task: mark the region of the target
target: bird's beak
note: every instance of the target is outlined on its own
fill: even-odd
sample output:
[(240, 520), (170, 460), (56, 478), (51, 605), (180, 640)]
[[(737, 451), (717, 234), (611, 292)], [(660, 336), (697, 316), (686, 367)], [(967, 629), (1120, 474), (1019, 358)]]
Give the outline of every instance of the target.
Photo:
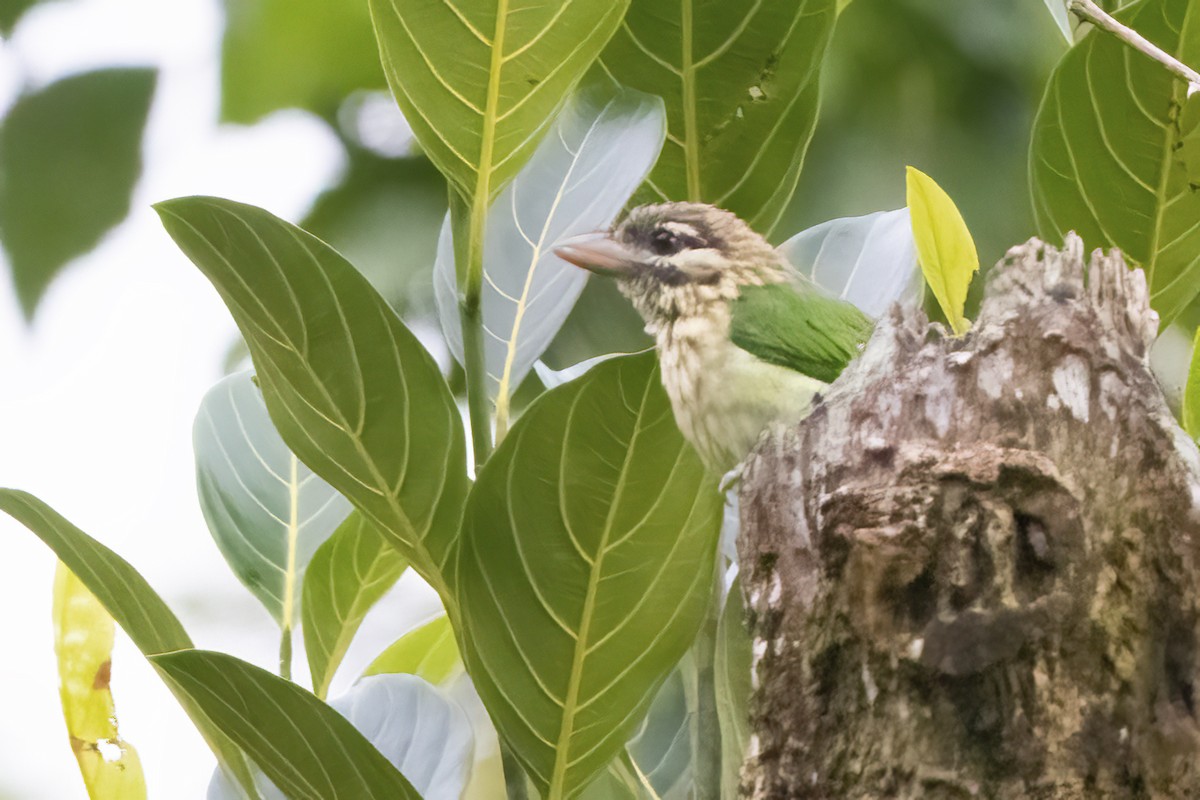
[(626, 274), (635, 261), (631, 252), (605, 232), (596, 232), (574, 236), (561, 241), (554, 247), (554, 253), (565, 261), (598, 274), (616, 277)]

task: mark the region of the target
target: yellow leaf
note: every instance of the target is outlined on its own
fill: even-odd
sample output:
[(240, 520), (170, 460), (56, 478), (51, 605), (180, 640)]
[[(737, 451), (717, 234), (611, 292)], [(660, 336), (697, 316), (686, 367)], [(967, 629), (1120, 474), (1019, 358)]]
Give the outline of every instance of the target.
[(969, 321), (963, 317), (968, 288), (974, 275), (979, 270), (979, 261), (974, 242), (958, 209), (950, 198), (933, 179), (909, 165), (907, 169), (907, 201), (920, 264), (926, 281), (955, 333), (960, 336), (969, 329)]
[(60, 696), (71, 744), (91, 800), (146, 800), (146, 790), (140, 761), (133, 747), (120, 739), (109, 682), (111, 673), (111, 653), (114, 637), (114, 622), (97, 600), (60, 561), (55, 577), (53, 603), (54, 634), (60, 681)]

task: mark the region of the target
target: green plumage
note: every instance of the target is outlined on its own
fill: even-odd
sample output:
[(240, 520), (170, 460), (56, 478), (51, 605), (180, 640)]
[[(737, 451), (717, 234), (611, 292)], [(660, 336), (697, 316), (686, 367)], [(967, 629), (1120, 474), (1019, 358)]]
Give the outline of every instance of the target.
[(822, 294), (816, 287), (799, 287), (786, 283), (743, 287), (740, 296), (732, 305), (731, 339), (736, 346), (769, 363), (796, 371), (826, 383), (833, 382), (860, 350), (872, 333), (874, 322), (853, 304)]

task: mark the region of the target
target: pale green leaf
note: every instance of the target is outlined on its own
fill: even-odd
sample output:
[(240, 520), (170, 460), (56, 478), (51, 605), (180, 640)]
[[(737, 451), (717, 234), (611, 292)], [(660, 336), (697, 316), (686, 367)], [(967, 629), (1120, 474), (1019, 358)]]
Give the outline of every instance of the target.
[(19, 302), (26, 316), (31, 316), (50, 282), (68, 262), (94, 248), (106, 233), (128, 215), (134, 189), (142, 168), (141, 141), (157, 78), (154, 69), (104, 69), (71, 76), (17, 99), (0, 126), (0, 242), (7, 253)]
[(152, 656), (150, 661), (162, 673), (252, 758), (274, 784), (292, 800), (420, 800), (420, 796), (403, 775), (341, 714), (295, 684), (227, 654), (201, 650), (188, 650)]
[(625, 12), (628, 0), (541, 2), (537, 0), (369, 0), (384, 70), (398, 103), (426, 153), (466, 199), (486, 203), (520, 170), (553, 116), (554, 110), (599, 53)]
[(731, 210), (765, 233), (775, 224), (794, 191), (817, 120), (820, 89), (819, 73), (837, 16), (838, 0), (762, 0), (723, 3), (688, 0), (634, 0), (623, 23), (602, 55), (602, 67), (621, 84), (665, 98), (669, 137), (657, 165), (635, 201), (687, 200), (708, 202)]
[(654, 796), (663, 800), (688, 800), (693, 791), (693, 761), (692, 724), (696, 710), (696, 666), (693, 657), (689, 654), (684, 656), (660, 688), (636, 734), (631, 738), (626, 747), (633, 768), (640, 781), (648, 785)]
[(969, 329), (969, 321), (964, 318), (964, 307), (971, 280), (980, 267), (974, 242), (958, 209), (950, 198), (933, 179), (913, 167), (908, 167), (906, 177), (908, 206), (920, 265), (926, 281), (955, 333), (961, 335)]
[[(588, 273), (558, 258), (552, 247), (563, 238), (608, 227), (652, 167), (662, 145), (665, 128), (661, 100), (637, 92), (594, 87), (574, 95), (528, 163), (497, 198), (490, 213), (484, 239), (482, 313), (487, 336), (484, 345), (489, 394), (497, 405), (497, 414), (507, 418), (511, 396), (559, 330), (587, 281)], [(453, 354), (462, 363), (463, 345), (449, 215), (442, 226), (435, 269), (435, 286), (442, 331)]]
[(1070, 15), (1067, 8), (1068, 0), (1044, 0), (1045, 4), (1055, 23), (1069, 45), (1073, 44), (1074, 38)]
[(53, 605), (55, 645), (60, 683), (60, 696), (71, 744), (91, 800), (137, 800), (146, 798), (146, 787), (139, 757), (132, 745), (120, 737), (110, 684), (115, 626), (113, 619), (83, 583), (60, 561), (55, 575)]
[(363, 619), (374, 604), (393, 586), (407, 567), (406, 561), (359, 512), (354, 512), (314, 554), (304, 580), (302, 598), (304, 641), (316, 696), (325, 698), (336, 671)]
[[(1195, 115), (1187, 122), (1181, 113), (1187, 87), (1164, 68), (1110, 36), (1095, 31), (1066, 54), (1052, 74), (1034, 124), (1030, 158), (1030, 183), (1039, 233), (1043, 238), (1058, 242), (1069, 230), (1079, 233), (1088, 249), (1119, 247), (1125, 258), (1145, 270), (1151, 293), (1151, 303), (1165, 325), (1177, 317), (1200, 292), (1200, 193), (1195, 192), (1196, 178), (1188, 172), (1188, 151), (1200, 137)], [(1119, 11), (1117, 18), (1186, 64), (1200, 63), (1200, 4), (1142, 0)]]
[(834, 219), (805, 230), (787, 240), (776, 249), (790, 264), (827, 292), (851, 303), (870, 316), (880, 318), (892, 303), (919, 301), (924, 285), (920, 272), (909, 211), (905, 208), (855, 217)]
[(222, 379), (204, 396), (194, 424), (193, 437), (200, 504), (210, 532), (237, 577), (251, 590), (281, 627), (291, 629), (300, 615), (300, 590), (306, 568), (318, 546), (328, 539), (351, 511), (350, 503), (303, 464), (287, 447), (275, 429), (251, 372), (241, 372)]
[(714, 664), (716, 700), (722, 740), (722, 778), (721, 797), (725, 800), (739, 799), (740, 769), (745, 757), (750, 737), (749, 712), (753, 663), (750, 637), (744, 622), (744, 608), (740, 581), (736, 580), (730, 589), (726, 603), (719, 620)]
[(391, 645), (372, 661), (365, 671), (364, 676), (393, 673), (404, 673), (416, 675), (435, 685), (446, 684), (462, 672), (461, 656), (448, 616), (440, 616), (407, 633)]
[(468, 481), (465, 470), (465, 438), (458, 410), (435, 362), (374, 289), (348, 262), (318, 239), (260, 209), (226, 200), (199, 197), (171, 200), (156, 206), (169, 233), (220, 292), (248, 343), (270, 415), (286, 444), (316, 473), (347, 497), (445, 598), (452, 599), (455, 540)]
[[(136, 570), (122, 558), (84, 533), (36, 497), (18, 490), (0, 489), (0, 509), (14, 518), (42, 540), (98, 600), (144, 655), (149, 655), (192, 648), (192, 642), (176, 617)], [(240, 785), (252, 791), (253, 781), (245, 757), (212, 720), (173, 684), (167, 675), (163, 678), (212, 749), (223, 769), (235, 777)]]
[(622, 750), (667, 674), (691, 643), (707, 609), (723, 502), (698, 458), (677, 429), (652, 352), (603, 362), (578, 379), (545, 394), (530, 406), (479, 475), (465, 518), (460, 588), (464, 654), (469, 672), (494, 722), (544, 796), (553, 799), (574, 796)]

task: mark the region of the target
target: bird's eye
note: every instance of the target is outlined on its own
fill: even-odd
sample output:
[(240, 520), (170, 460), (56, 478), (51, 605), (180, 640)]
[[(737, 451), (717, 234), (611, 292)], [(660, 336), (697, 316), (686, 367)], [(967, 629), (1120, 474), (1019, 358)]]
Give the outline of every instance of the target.
[(677, 252), (679, 244), (675, 233), (668, 229), (664, 228), (660, 228), (655, 231), (650, 243), (652, 251), (657, 255), (668, 255)]

